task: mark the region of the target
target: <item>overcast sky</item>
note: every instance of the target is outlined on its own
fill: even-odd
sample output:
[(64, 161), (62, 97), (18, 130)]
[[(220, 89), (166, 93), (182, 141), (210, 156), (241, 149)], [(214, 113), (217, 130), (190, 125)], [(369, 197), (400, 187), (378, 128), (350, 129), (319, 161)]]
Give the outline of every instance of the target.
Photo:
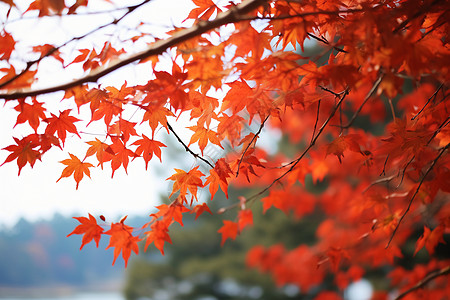
[[(169, 194), (169, 182), (164, 180), (167, 176), (155, 170), (157, 164), (151, 164), (146, 172), (143, 161), (130, 163), (127, 176), (122, 168), (118, 169), (112, 180), (110, 165), (103, 170), (91, 168), (91, 179), (84, 177), (76, 191), (73, 177), (62, 179), (56, 183), (64, 167), (59, 161), (69, 158), (69, 152), (83, 158), (87, 148), (82, 142), (94, 140), (94, 137), (81, 134), (82, 140), (75, 136), (68, 135), (64, 151), (53, 149), (43, 155), (43, 162), (37, 161), (33, 169), (26, 165), (19, 176), (16, 161), (0, 166), (0, 225), (12, 226), (21, 216), (33, 220), (50, 217), (56, 212), (70, 216), (93, 214), (103, 214), (110, 220), (129, 214), (147, 214), (159, 200), (159, 195)], [(12, 23), (7, 29), (14, 34), (18, 32), (17, 38), (23, 46), (27, 44), (34, 45), (48, 41), (56, 45), (65, 41), (74, 34), (92, 29), (111, 20), (111, 16), (105, 15), (86, 20), (82, 17), (54, 18), (45, 18), (45, 22), (33, 20)], [(179, 24), (187, 15), (192, 4), (188, 1), (153, 0), (147, 8), (137, 12), (145, 17), (153, 24)], [(13, 129), (18, 113), (13, 109), (15, 104), (0, 105), (0, 148), (13, 144), (13, 136), (20, 138), (32, 132), (23, 130), (27, 126), (19, 125)], [(108, 82), (116, 82), (119, 88), (126, 79), (129, 85), (138, 80), (143, 71), (135, 68), (125, 68), (115, 72), (108, 78)], [(74, 73), (59, 73), (57, 63), (40, 66), (46, 69), (43, 76), (61, 82), (74, 79)], [(69, 103), (60, 105), (59, 100), (63, 98), (63, 93), (56, 93), (37, 99), (41, 102), (46, 101), (45, 107), (58, 111), (71, 107)], [(4, 161), (10, 152), (0, 149), (0, 163)], [(41, 80), (38, 86), (47, 86), (53, 84), (47, 80)], [(131, 27), (136, 18), (130, 18), (127, 22)], [(155, 32), (162, 31), (161, 27), (155, 27)], [(0, 13), (1, 20), (4, 21), (4, 14)], [(169, 159), (163, 151), (163, 159)], [(0, 12), (6, 4), (1, 3)], [(83, 126), (78, 126), (78, 130), (84, 130)], [(95, 132), (91, 126), (87, 128)]]

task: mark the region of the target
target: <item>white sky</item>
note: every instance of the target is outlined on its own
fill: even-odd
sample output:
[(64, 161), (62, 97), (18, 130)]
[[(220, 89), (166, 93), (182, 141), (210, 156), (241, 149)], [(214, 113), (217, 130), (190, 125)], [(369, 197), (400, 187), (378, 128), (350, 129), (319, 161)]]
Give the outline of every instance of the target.
[[(103, 171), (99, 168), (91, 168), (91, 180), (86, 177), (80, 183), (77, 191), (73, 177), (62, 179), (56, 183), (64, 167), (59, 161), (69, 158), (68, 151), (83, 159), (87, 146), (82, 142), (94, 140), (93, 136), (81, 135), (82, 141), (76, 136), (67, 136), (65, 150), (53, 149), (43, 155), (43, 162), (37, 161), (32, 170), (28, 164), (22, 170), (19, 177), (16, 161), (0, 166), (0, 225), (13, 226), (21, 216), (31, 220), (50, 217), (57, 212), (69, 216), (85, 215), (89, 212), (96, 215), (103, 214), (109, 221), (127, 214), (147, 214), (159, 200), (159, 194), (169, 195), (169, 182), (165, 180), (172, 168), (168, 169), (166, 163), (162, 168), (157, 158), (152, 160), (158, 163), (149, 164), (149, 170), (145, 172), (144, 161), (134, 161), (128, 165), (128, 176), (122, 167), (117, 170), (113, 179), (111, 179), (111, 168), (106, 164)], [(79, 33), (96, 27), (95, 21), (100, 25), (112, 20), (106, 15), (87, 19), (71, 16), (67, 20), (59, 18), (46, 18), (45, 22), (33, 20), (13, 23), (7, 29), (13, 33), (19, 32), (18, 39), (23, 44), (38, 45), (44, 40), (56, 45)], [(146, 10), (137, 11), (154, 24), (180, 24), (180, 20), (185, 19), (192, 5), (189, 1), (171, 0), (153, 0)], [(18, 114), (13, 108), (14, 104), (0, 105), (0, 148), (13, 144), (13, 136), (20, 138), (32, 132), (24, 131), (25, 125), (19, 125), (12, 130)], [(130, 86), (141, 72), (137, 68), (119, 69), (108, 78), (108, 82), (117, 82), (116, 86), (120, 87), (126, 79)], [(48, 64), (47, 68), (48, 78), (62, 82), (73, 79), (76, 75), (68, 73), (55, 73), (57, 65)], [(64, 93), (56, 93), (45, 97), (45, 108), (53, 108), (53, 112), (65, 109), (57, 106)], [(4, 161), (10, 152), (0, 149), (0, 163)], [(48, 86), (55, 83), (40, 80), (40, 86)], [(163, 152), (163, 163), (171, 159)], [(86, 129), (78, 121), (77, 126), (79, 131)], [(119, 1), (120, 5), (129, 5), (131, 1)], [(128, 22), (131, 27), (136, 19), (131, 17)], [(87, 131), (96, 131), (89, 126)], [(2, 20), (4, 20), (4, 13), (0, 13)], [(1, 3), (0, 12), (4, 9)], [(43, 102), (43, 97), (37, 100)], [(161, 174), (162, 169), (165, 173)]]

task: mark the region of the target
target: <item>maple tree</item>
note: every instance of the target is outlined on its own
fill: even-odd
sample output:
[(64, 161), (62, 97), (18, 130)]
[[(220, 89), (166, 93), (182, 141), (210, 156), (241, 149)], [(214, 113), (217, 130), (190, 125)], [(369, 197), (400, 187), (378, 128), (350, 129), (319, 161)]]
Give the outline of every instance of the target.
[[(450, 60), (449, 37), (449, 2), (444, 0), (330, 1), (263, 0), (225, 1), (220, 2), (193, 0), (195, 8), (188, 12), (183, 27), (173, 27), (160, 37), (145, 30), (148, 20), (142, 19), (137, 27), (127, 31), (120, 24), (151, 1), (111, 9), (119, 15), (112, 21), (62, 43), (32, 45), (32, 58), (24, 62), (18, 59), (21, 44), (8, 24), (30, 17), (38, 19), (109, 13), (95, 10), (87, 1), (76, 1), (71, 6), (62, 0), (34, 0), (25, 9), (15, 0), (1, 0), (5, 12), (0, 37), (0, 100), (12, 105), (17, 117), (16, 126), (29, 127), (29, 135), (13, 138), (15, 143), (2, 148), (9, 153), (3, 164), (16, 161), (20, 173), (24, 167), (45, 160), (47, 151), (56, 147), (64, 151), (68, 136), (89, 146), (84, 153), (68, 153), (60, 179), (73, 176), (77, 188), (90, 174), (90, 168), (111, 166), (112, 173), (133, 163), (147, 165), (156, 158), (164, 162), (163, 135), (175, 139), (198, 163), (189, 170), (176, 169), (167, 181), (172, 182), (171, 203), (159, 206), (140, 229), (125, 224), (126, 220), (109, 224), (101, 215), (99, 224), (94, 216), (76, 218), (80, 223), (71, 234), (83, 234), (82, 245), (109, 237), (109, 247), (114, 247), (114, 262), (121, 252), (126, 264), (132, 252), (139, 253), (138, 242), (144, 239), (146, 248), (153, 244), (164, 255), (164, 243), (171, 243), (169, 227), (175, 222), (181, 224), (184, 213), (213, 213), (197, 195), (201, 189), (209, 190), (212, 200), (220, 188), (228, 198), (228, 186), (259, 188), (252, 196), (229, 200), (230, 204), (217, 212), (234, 212), (235, 218), (226, 220), (218, 231), (222, 236), (222, 245), (253, 225), (252, 204), (261, 200), (264, 212), (276, 208), (297, 219), (320, 209), (326, 217), (316, 229), (316, 244), (288, 249), (279, 244), (266, 248), (256, 245), (247, 255), (247, 266), (272, 274), (277, 285), (296, 284), (306, 293), (331, 274), (339, 290), (362, 277), (367, 270), (388, 267), (392, 290), (400, 291), (396, 299), (443, 298), (450, 293), (448, 279), (450, 260), (435, 253), (450, 231), (450, 109), (448, 85)], [(277, 129), (285, 135), (295, 152), (270, 155), (257, 143), (265, 127)], [(125, 79), (117, 87), (103, 83), (106, 75), (128, 65), (147, 67), (149, 79), (141, 84), (128, 84)], [(51, 60), (59, 64), (61, 73), (77, 67), (79, 76), (74, 80), (44, 87), (36, 87), (44, 63)], [(408, 271), (396, 263), (404, 254), (405, 243), (415, 240), (415, 254), (427, 251), (430, 259)], [(105, 32), (93, 47), (81, 48), (77, 43), (106, 28), (117, 30), (116, 39)], [(46, 104), (46, 95), (63, 91), (61, 103), (74, 106), (54, 111)], [(190, 141), (184, 141), (174, 124), (184, 115), (189, 115)], [(84, 136), (80, 127), (95, 124), (103, 131), (102, 139)], [(308, 40), (320, 44), (320, 50), (307, 57), (303, 52)], [(326, 186), (320, 193), (309, 190), (304, 183), (309, 178)], [(221, 158), (211, 157), (206, 151), (209, 146), (227, 149)], [(338, 293), (324, 290), (316, 299), (341, 299)], [(379, 290), (374, 295), (374, 299), (387, 299), (389, 290)]]

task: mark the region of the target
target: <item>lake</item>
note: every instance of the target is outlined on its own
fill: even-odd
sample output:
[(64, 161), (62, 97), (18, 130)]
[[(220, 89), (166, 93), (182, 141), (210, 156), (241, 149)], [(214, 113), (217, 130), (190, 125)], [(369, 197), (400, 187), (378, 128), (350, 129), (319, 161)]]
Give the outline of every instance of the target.
[(39, 298), (3, 298), (0, 294), (0, 300), (125, 300), (125, 299), (122, 294), (118, 293), (79, 293), (81, 294), (77, 294), (68, 296), (59, 296), (55, 297)]

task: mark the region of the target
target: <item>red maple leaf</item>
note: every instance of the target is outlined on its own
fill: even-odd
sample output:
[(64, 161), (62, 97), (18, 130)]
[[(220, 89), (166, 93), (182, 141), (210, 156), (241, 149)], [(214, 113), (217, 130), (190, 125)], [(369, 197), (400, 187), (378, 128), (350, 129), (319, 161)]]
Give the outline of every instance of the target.
[(242, 231), (245, 227), (254, 225), (253, 224), (253, 214), (251, 210), (249, 209), (245, 209), (238, 212), (238, 225), (239, 231)]
[(111, 160), (112, 173), (112, 177), (113, 177), (116, 170), (122, 165), (123, 165), (126, 173), (127, 171), (127, 167), (129, 162), (129, 158), (132, 157), (136, 157), (136, 154), (125, 146), (127, 145), (123, 143), (121, 139), (117, 138), (113, 138), (113, 143), (111, 146), (111, 148), (114, 153), (114, 155)]
[(33, 99), (33, 104), (25, 103), (25, 99), (19, 99), (19, 103), (14, 109), (20, 113), (17, 118), (16, 124), (13, 126), (27, 122), (33, 128), (36, 133), (40, 123), (40, 119), (45, 119), (45, 108), (42, 107), (43, 103), (38, 102), (34, 97)]
[(102, 234), (104, 230), (101, 226), (98, 225), (96, 219), (89, 213), (89, 218), (83, 217), (73, 217), (77, 220), (82, 224), (79, 225), (69, 234), (66, 236), (68, 237), (74, 234), (83, 234), (80, 250), (84, 247), (84, 245), (89, 243), (94, 240), (98, 249), (100, 239)]
[(417, 240), (416, 247), (414, 254), (414, 255), (421, 249), (425, 246), (429, 254), (432, 255), (434, 254), (436, 246), (440, 243), (445, 243), (444, 238), (443, 240), (443, 235), (445, 231), (445, 227), (442, 225), (438, 225), (435, 229), (431, 230), (428, 227), (424, 226), (424, 232), (422, 236)]
[(12, 152), (1, 165), (14, 160), (17, 159), (17, 164), (19, 168), (18, 175), (20, 175), (21, 169), (25, 166), (27, 162), (33, 167), (37, 159), (41, 160), (41, 153), (34, 149), (37, 145), (32, 142), (28, 137), (20, 139), (13, 138), (17, 145), (11, 145), (2, 149)]
[(145, 135), (142, 135), (142, 139), (136, 141), (131, 145), (138, 145), (137, 149), (135, 151), (136, 154), (143, 157), (147, 170), (148, 164), (148, 162), (152, 159), (153, 155), (156, 155), (160, 160), (161, 162), (161, 147), (166, 147), (166, 145), (158, 141), (149, 138)]
[(239, 229), (238, 223), (227, 220), (225, 220), (223, 221), (224, 225), (217, 231), (222, 234), (222, 238), (221, 245), (223, 246), (225, 242), (228, 238), (235, 240), (236, 237), (238, 233)]
[(66, 137), (67, 132), (73, 133), (79, 136), (77, 129), (74, 123), (80, 121), (80, 120), (74, 117), (69, 115), (71, 111), (70, 109), (62, 111), (59, 116), (52, 114), (50, 118), (43, 119), (48, 123), (44, 133), (52, 135), (56, 132), (59, 138), (62, 142), (64, 146), (64, 144)]

